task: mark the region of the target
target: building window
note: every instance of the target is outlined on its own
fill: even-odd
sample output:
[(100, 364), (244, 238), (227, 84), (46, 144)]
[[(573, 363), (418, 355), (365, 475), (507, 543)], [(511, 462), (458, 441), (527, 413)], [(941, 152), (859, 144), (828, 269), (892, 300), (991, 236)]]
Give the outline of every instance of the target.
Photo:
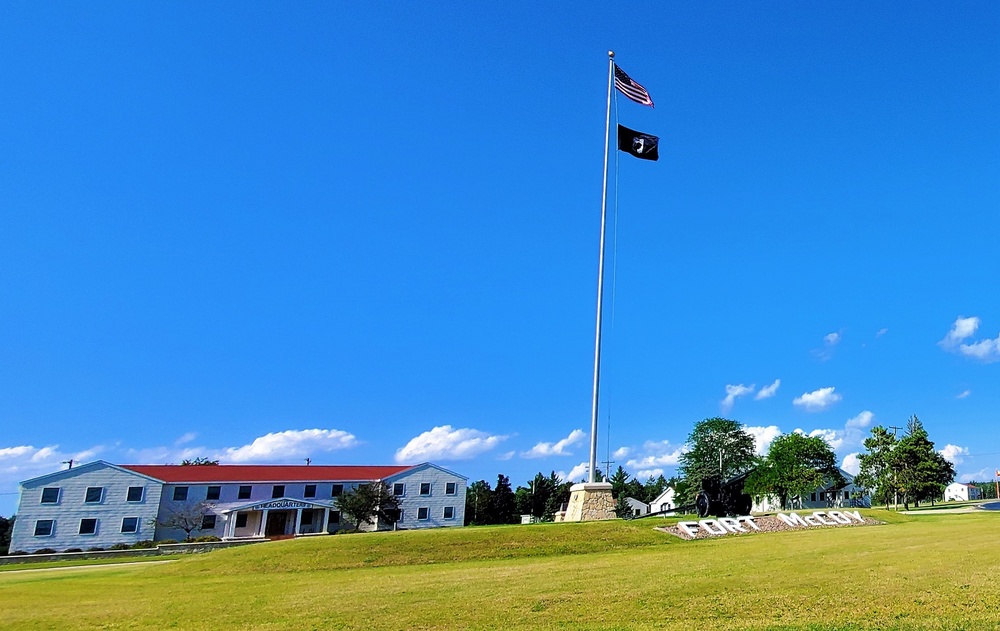
[(448, 506), (449, 507), (444, 507), (444, 511), (443, 515), (444, 519), (454, 519), (454, 507)]
[(128, 487), (127, 494), (127, 502), (141, 502), (143, 499), (144, 487), (140, 486), (134, 487)]
[(431, 494), (431, 483), (420, 483), (420, 495), (426, 496)]
[(313, 522), (313, 511), (309, 510), (303, 510), (302, 513), (300, 525), (304, 526), (311, 526)]
[(41, 504), (54, 504), (58, 503), (60, 489), (57, 487), (48, 487), (42, 489), (41, 500)]
[(221, 486), (209, 486), (207, 489), (206, 501), (218, 500), (220, 499), (221, 491)]
[(450, 483), (446, 483), (446, 495), (456, 495), (457, 491), (457, 484), (453, 482), (448, 482)]
[(238, 493), (238, 499), (250, 499), (252, 491), (252, 485), (240, 485)]
[(80, 520), (79, 533), (81, 535), (92, 535), (96, 533), (97, 523), (97, 519), (90, 518), (86, 518)]
[(247, 526), (247, 522), (248, 514), (246, 513), (238, 513), (236, 517), (235, 528), (244, 528)]
[(201, 526), (201, 530), (211, 530), (215, 529), (216, 525), (216, 514), (208, 514), (203, 516)]
[(38, 537), (45, 536), (51, 536), (53, 532), (54, 521), (50, 519), (45, 519), (41, 520), (37, 520), (35, 525), (34, 536)]
[(173, 501), (186, 501), (188, 494), (188, 487), (184, 486), (179, 487), (175, 487), (173, 491)]
[(404, 512), (402, 509), (398, 509), (398, 517), (397, 522), (403, 522), (404, 516)]
[(845, 490), (844, 493), (844, 499), (846, 500), (850, 499), (850, 491)]
[(815, 502), (816, 500), (816, 494), (817, 493), (813, 492), (810, 497), (811, 497), (810, 501)]
[(426, 507), (418, 508), (418, 520), (427, 520), (429, 517), (429, 509)]
[(85, 500), (86, 503), (100, 503), (103, 498), (104, 487), (88, 487), (86, 491)]
[(306, 484), (304, 490), (304, 498), (316, 498), (316, 484)]
[(341, 520), (341, 511), (330, 511), (329, 522), (331, 524), (340, 524)]
[(272, 498), (274, 499), (283, 497), (285, 494), (285, 485), (274, 485), (272, 489)]
[(138, 530), (138, 524), (139, 518), (135, 517), (125, 517), (122, 521), (121, 529), (121, 533), (136, 533)]
[(404, 483), (395, 483), (393, 486), (393, 496), (404, 496), (405, 492), (405, 487)]
[(343, 493), (343, 484), (333, 484), (331, 494), (332, 497), (340, 497)]

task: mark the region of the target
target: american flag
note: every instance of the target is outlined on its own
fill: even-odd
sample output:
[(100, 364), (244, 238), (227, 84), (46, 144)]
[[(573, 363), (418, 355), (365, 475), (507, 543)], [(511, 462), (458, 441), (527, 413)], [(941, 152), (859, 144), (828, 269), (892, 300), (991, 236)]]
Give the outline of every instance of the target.
[(643, 105), (647, 105), (653, 108), (653, 102), (647, 90), (628, 76), (628, 75), (615, 64), (614, 69), (614, 80), (616, 88), (627, 97), (633, 101)]

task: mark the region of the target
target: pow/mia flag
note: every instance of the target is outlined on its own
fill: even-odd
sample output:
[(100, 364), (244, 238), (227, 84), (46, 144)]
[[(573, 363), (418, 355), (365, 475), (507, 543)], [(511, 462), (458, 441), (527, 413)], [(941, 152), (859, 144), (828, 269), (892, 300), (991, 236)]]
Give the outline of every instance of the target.
[(638, 158), (642, 159), (655, 161), (658, 160), (658, 137), (633, 130), (618, 124), (618, 146), (619, 150), (624, 151)]

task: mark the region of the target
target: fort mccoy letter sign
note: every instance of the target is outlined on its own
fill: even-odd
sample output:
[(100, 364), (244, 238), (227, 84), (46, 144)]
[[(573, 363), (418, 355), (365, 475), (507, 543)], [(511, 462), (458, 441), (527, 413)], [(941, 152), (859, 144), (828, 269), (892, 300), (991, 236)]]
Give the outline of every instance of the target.
[(717, 519), (705, 519), (698, 521), (682, 521), (671, 527), (660, 528), (685, 539), (691, 539), (757, 532), (773, 532), (803, 528), (851, 526), (856, 525), (871, 525), (880, 523), (872, 519), (863, 517), (859, 511), (832, 511), (816, 511), (803, 517), (794, 512), (787, 514), (782, 513), (772, 516), (759, 516), (721, 517)]

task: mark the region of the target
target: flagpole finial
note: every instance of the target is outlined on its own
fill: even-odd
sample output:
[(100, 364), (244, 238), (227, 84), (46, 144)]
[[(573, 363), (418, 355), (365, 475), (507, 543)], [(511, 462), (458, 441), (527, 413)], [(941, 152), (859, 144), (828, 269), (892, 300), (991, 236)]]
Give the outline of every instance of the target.
[(609, 58), (613, 59), (615, 55), (614, 51), (610, 50), (608, 52)]

